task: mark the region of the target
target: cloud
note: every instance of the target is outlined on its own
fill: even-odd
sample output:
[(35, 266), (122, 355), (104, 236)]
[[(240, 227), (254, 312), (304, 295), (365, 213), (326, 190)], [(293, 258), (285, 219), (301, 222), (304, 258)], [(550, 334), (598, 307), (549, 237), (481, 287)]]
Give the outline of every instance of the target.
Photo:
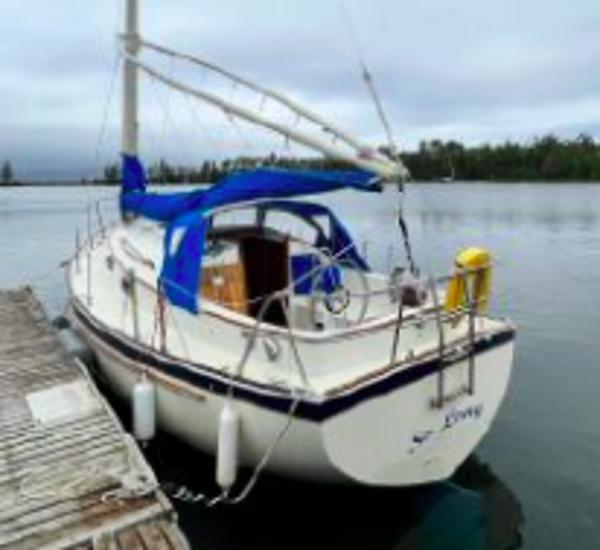
[[(600, 4), (586, 0), (527, 0), (469, 0), (414, 2), (345, 0), (360, 42), (355, 43), (341, 13), (339, 0), (315, 3), (268, 0), (178, 0), (170, 2), (142, 0), (142, 23), (146, 34), (154, 40), (212, 58), (269, 86), (275, 87), (301, 99), (368, 139), (380, 142), (383, 133), (359, 74), (359, 49), (367, 62), (402, 146), (413, 147), (424, 138), (460, 139), (468, 143), (529, 138), (550, 131), (566, 137), (587, 131), (597, 135), (600, 124), (600, 72), (596, 68), (600, 54), (597, 30), (600, 26)], [(119, 86), (117, 82), (103, 133), (103, 117), (114, 64), (117, 34), (122, 24), (123, 0), (96, 0), (92, 2), (25, 0), (1, 3), (0, 17), (14, 24), (5, 25), (0, 60), (2, 79), (0, 83), (0, 155), (18, 159), (24, 173), (43, 174), (45, 169), (66, 174), (97, 172), (105, 161), (115, 158), (119, 147)], [(283, 147), (280, 142), (246, 128), (232, 128), (221, 114), (198, 105), (194, 116), (184, 99), (158, 92), (146, 81), (143, 92), (142, 142), (148, 157), (173, 156), (182, 161)], [(162, 67), (203, 86), (222, 87), (220, 83), (168, 62)], [(101, 135), (103, 147), (97, 147)]]

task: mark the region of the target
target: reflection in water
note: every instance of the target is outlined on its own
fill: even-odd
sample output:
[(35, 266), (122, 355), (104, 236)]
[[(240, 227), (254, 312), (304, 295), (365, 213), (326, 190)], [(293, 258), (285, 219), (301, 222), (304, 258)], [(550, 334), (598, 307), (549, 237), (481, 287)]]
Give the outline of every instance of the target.
[[(490, 469), (473, 456), (463, 466), (451, 481), (421, 488), (403, 489), (375, 489), (356, 487), (330, 486), (286, 480), (270, 476), (263, 477), (247, 501), (239, 505), (217, 507), (212, 509), (181, 503), (177, 505), (183, 527), (197, 548), (233, 550), (240, 548), (281, 549), (327, 549), (342, 548), (350, 550), (505, 550), (520, 547), (523, 517), (520, 505), (515, 496)], [(165, 435), (161, 435), (147, 454), (160, 477), (200, 491), (213, 486), (214, 461)]]
[[(272, 549), (333, 550), (339, 548), (354, 550), (507, 550), (521, 547), (521, 531), (524, 521), (521, 506), (515, 494), (476, 456), (471, 456), (449, 482), (416, 488), (389, 489), (317, 484), (284, 479), (264, 474), (246, 501), (237, 505), (222, 505), (209, 509), (204, 506), (175, 501), (180, 523), (195, 549), (235, 550), (243, 548)], [(160, 433), (145, 451), (160, 481), (211, 496), (219, 493), (214, 481), (214, 459), (197, 451), (167, 433)], [(102, 387), (126, 425), (129, 425), (128, 408)], [(243, 471), (238, 485), (243, 485), (251, 472)]]

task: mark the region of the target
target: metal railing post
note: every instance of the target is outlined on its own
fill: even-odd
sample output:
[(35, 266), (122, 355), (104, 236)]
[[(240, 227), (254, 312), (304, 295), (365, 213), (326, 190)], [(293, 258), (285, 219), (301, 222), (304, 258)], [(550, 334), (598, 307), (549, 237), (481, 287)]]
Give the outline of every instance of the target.
[(474, 289), (470, 287), (474, 284), (473, 279), (469, 280), (465, 274), (465, 289), (468, 311), (468, 337), (469, 341), (468, 360), (469, 364), (468, 379), (468, 385), (467, 390), (469, 395), (473, 395), (475, 391), (475, 327), (476, 305), (474, 297)]
[(92, 303), (92, 260), (91, 247), (88, 241), (87, 253), (86, 266), (86, 302), (89, 307)]
[(400, 335), (404, 318), (404, 305), (403, 286), (399, 285), (398, 289), (399, 293), (398, 298), (398, 310), (396, 323), (395, 327), (390, 360), (390, 365), (391, 367), (395, 366), (397, 357), (397, 353), (400, 339)]
[(366, 240), (364, 240), (361, 245), (361, 253), (363, 258), (367, 263), (368, 261), (369, 247), (369, 242)]
[(87, 239), (90, 247), (91, 249), (92, 237), (92, 221), (91, 206), (88, 202), (88, 204), (86, 208), (86, 219)]
[(87, 298), (86, 302), (89, 307), (92, 303), (92, 244), (91, 211), (91, 207), (89, 202), (86, 209), (87, 235), (87, 250), (86, 273), (86, 288)]
[(76, 271), (78, 274), (81, 272), (80, 257), (81, 244), (80, 239), (79, 229), (76, 229), (75, 238), (75, 261)]
[(434, 405), (438, 408), (442, 408), (444, 403), (445, 379), (445, 342), (443, 324), (441, 317), (440, 307), (435, 280), (432, 276), (429, 280), (429, 286), (434, 306), (436, 327), (438, 331), (438, 351), (440, 359), (440, 368), (438, 372), (437, 385), (437, 398)]
[(100, 230), (100, 235), (103, 240), (105, 236), (105, 228), (102, 217), (101, 212), (100, 205), (100, 201), (96, 201), (95, 205), (96, 213), (98, 221), (98, 225)]

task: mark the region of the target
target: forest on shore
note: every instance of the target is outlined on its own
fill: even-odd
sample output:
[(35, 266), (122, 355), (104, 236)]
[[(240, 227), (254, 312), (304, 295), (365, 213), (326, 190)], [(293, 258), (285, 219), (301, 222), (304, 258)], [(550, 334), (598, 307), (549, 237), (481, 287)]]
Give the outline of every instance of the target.
[(600, 181), (600, 144), (587, 134), (582, 134), (575, 139), (562, 140), (552, 135), (545, 136), (525, 145), (509, 141), (498, 145), (485, 145), (473, 147), (466, 147), (456, 141), (442, 142), (438, 140), (421, 143), (418, 151), (402, 155), (415, 180), (432, 181), (450, 177), (462, 181), (575, 181), (579, 182), (592, 181)]
[[(421, 142), (417, 150), (403, 152), (401, 157), (409, 169), (414, 181), (443, 181), (554, 182), (600, 182), (600, 143), (588, 134), (582, 134), (574, 139), (561, 139), (553, 135), (542, 136), (527, 143), (508, 142), (492, 145), (466, 146), (456, 141), (429, 140)], [(349, 168), (342, 163), (323, 158), (299, 158), (272, 154), (265, 157), (251, 157), (243, 156), (218, 161), (206, 160), (199, 162), (197, 166), (176, 166), (163, 159), (147, 168), (149, 182), (166, 184), (189, 183), (212, 183), (232, 171), (267, 166), (306, 169), (342, 169)], [(120, 182), (120, 162), (115, 162), (105, 167), (102, 175), (92, 180), (82, 180), (82, 183), (106, 184)], [(11, 163), (7, 159), (0, 169), (0, 185), (13, 185), (19, 182)]]
[[(567, 140), (550, 135), (533, 140), (530, 144), (521, 144), (509, 141), (501, 144), (467, 147), (456, 141), (443, 142), (439, 140), (422, 141), (417, 151), (404, 152), (401, 157), (409, 169), (414, 181), (435, 181), (452, 180), (465, 181), (542, 182), (553, 181), (600, 182), (600, 144), (589, 135), (583, 134), (575, 139)], [(342, 164), (328, 159), (281, 157), (272, 154), (266, 158), (239, 157), (218, 162), (206, 160), (197, 167), (172, 166), (164, 159), (148, 168), (149, 181), (156, 183), (214, 182), (233, 170), (270, 166), (291, 168), (332, 169), (348, 168)], [(104, 181), (117, 181), (120, 175), (119, 165), (115, 163), (105, 169)]]

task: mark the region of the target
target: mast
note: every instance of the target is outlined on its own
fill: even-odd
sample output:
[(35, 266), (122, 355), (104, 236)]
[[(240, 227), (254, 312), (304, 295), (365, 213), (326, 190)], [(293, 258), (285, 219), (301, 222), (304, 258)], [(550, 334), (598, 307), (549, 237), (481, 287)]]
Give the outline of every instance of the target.
[[(321, 153), (330, 158), (337, 159), (361, 169), (373, 172), (388, 182), (409, 178), (409, 172), (398, 158), (367, 146), (333, 124), (287, 97), (237, 75), (213, 63), (142, 40), (139, 33), (139, 0), (126, 0), (126, 28), (122, 37), (124, 45), (122, 54), (124, 58), (123, 75), (122, 152), (126, 161), (133, 158), (136, 162), (132, 164), (134, 187), (143, 188), (143, 176), (136, 172), (144, 172), (138, 160), (138, 80), (140, 70), (168, 86), (220, 109), (230, 117), (241, 119), (270, 130), (288, 139)], [(320, 132), (319, 138), (308, 134), (305, 130), (270, 119), (258, 112), (243, 107), (209, 92), (194, 88), (166, 76), (140, 60), (139, 53), (143, 47), (164, 55), (183, 59), (217, 73), (236, 84), (260, 94), (284, 107), (299, 119), (312, 123)], [(338, 147), (337, 139), (350, 148), (350, 152)]]
[(123, 36), (124, 48), (127, 53), (123, 68), (123, 89), (122, 151), (123, 155), (137, 157), (138, 151), (138, 70), (136, 65), (132, 60), (136, 60), (140, 49), (140, 39), (138, 31), (139, 14), (138, 5), (138, 0), (126, 0), (126, 23), (125, 32)]

